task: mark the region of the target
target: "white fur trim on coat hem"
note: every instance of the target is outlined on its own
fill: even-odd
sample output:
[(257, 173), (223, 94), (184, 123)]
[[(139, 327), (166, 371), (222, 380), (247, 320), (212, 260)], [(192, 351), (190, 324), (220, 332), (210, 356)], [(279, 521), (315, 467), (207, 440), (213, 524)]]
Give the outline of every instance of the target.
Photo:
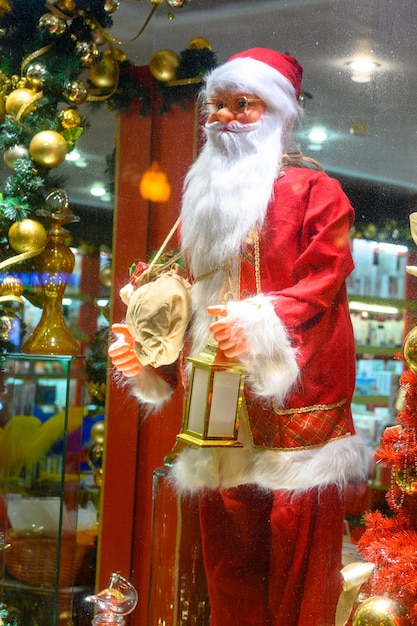
[(357, 434), (329, 441), (321, 446), (305, 449), (283, 450), (261, 450), (246, 446), (242, 448), (207, 448), (203, 449), (187, 448), (180, 454), (171, 471), (172, 479), (179, 493), (193, 493), (206, 489), (223, 489), (235, 487), (242, 484), (254, 484), (269, 490), (279, 490), (302, 491), (334, 484), (343, 489), (348, 483), (361, 482), (367, 479), (367, 458), (366, 447), (362, 439)]

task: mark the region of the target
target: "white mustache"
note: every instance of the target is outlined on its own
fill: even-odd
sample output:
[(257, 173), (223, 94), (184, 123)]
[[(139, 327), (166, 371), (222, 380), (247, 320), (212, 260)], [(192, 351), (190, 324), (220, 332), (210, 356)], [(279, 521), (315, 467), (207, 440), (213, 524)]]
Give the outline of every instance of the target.
[(225, 123), (219, 122), (205, 123), (205, 129), (210, 132), (217, 132), (226, 131), (234, 133), (240, 133), (254, 131), (260, 126), (261, 120), (253, 123), (247, 124), (242, 124), (239, 122), (233, 122)]

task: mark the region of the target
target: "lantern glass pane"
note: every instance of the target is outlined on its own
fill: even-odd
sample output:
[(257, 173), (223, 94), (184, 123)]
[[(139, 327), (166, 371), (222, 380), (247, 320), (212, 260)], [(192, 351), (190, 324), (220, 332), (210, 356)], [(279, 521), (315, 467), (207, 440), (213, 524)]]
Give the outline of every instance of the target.
[(203, 435), (207, 398), (207, 394), (210, 374), (210, 370), (204, 370), (196, 368), (195, 367), (193, 375), (189, 408), (187, 430)]
[(237, 406), (240, 386), (240, 374), (229, 372), (214, 372), (212, 400), (208, 432), (208, 437), (230, 437), (234, 435)]

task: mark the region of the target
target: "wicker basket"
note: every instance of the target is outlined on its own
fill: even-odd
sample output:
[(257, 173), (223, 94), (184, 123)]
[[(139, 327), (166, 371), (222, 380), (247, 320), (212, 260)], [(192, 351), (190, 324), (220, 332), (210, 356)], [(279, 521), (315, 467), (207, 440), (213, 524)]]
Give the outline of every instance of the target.
[(36, 586), (54, 587), (57, 581), (58, 547), (60, 548), (60, 564), (59, 587), (68, 587), (73, 585), (74, 579), (79, 570), (86, 551), (86, 546), (75, 543), (74, 538), (68, 539), (62, 538), (59, 546), (58, 540), (52, 538), (10, 537), (6, 540), (9, 545), (5, 552), (5, 568), (8, 574), (25, 583)]

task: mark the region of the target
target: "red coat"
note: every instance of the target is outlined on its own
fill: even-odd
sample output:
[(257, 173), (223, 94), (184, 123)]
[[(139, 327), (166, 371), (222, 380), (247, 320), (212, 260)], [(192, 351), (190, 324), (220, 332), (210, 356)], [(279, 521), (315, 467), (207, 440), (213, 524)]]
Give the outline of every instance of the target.
[[(274, 201), (270, 203), (264, 225), (259, 235), (261, 292), (273, 296), (275, 312), (289, 333), (292, 346), (297, 349), (297, 362), (300, 370), (299, 381), (287, 397), (285, 403), (271, 414), (271, 408), (253, 397), (248, 397), (248, 410), (254, 444), (268, 447), (289, 448), (320, 444), (328, 439), (354, 432), (350, 408), (350, 403), (355, 385), (355, 346), (346, 293), (345, 280), (354, 267), (349, 242), (349, 233), (354, 217), (353, 210), (339, 183), (323, 173), (303, 168), (286, 168), (275, 184)], [(241, 298), (256, 293), (253, 249), (242, 264), (241, 281)]]

